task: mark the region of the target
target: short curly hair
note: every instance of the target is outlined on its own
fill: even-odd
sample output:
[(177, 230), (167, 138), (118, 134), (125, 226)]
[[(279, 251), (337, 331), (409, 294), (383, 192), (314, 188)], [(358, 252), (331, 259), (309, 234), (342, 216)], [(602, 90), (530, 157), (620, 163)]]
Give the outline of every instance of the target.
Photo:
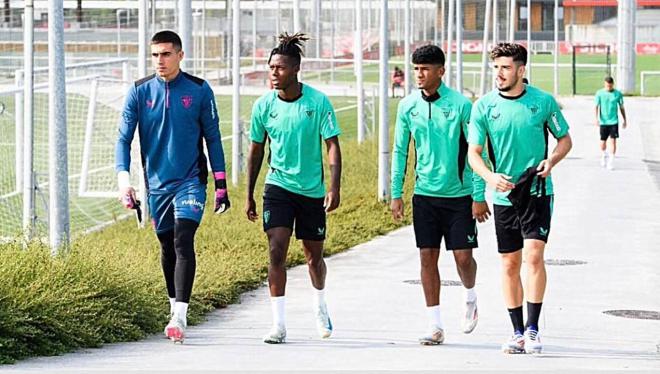
[(519, 44), (513, 43), (498, 43), (492, 50), (490, 53), (491, 60), (501, 57), (512, 57), (514, 62), (520, 63), (522, 65), (526, 65), (527, 61), (527, 51), (525, 47)]
[(415, 50), (412, 55), (412, 64), (421, 64), (444, 65), (445, 63), (445, 57), (444, 53), (441, 48), (435, 45), (428, 44), (420, 47)]

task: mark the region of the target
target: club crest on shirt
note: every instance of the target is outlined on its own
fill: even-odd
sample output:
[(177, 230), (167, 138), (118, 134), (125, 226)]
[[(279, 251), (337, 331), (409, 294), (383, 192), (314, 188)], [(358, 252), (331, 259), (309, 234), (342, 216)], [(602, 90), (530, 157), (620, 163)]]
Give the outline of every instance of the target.
[(411, 111), (410, 113), (411, 117), (415, 118), (416, 117), (419, 115), (419, 111), (415, 112)]
[(189, 109), (192, 106), (193, 100), (192, 96), (188, 95), (184, 96), (182, 96), (181, 101), (185, 109)]
[(146, 100), (146, 106), (151, 109), (154, 107), (154, 102), (151, 100)]
[(492, 120), (496, 120), (500, 117), (500, 113), (491, 113), (491, 118)]
[(306, 110), (305, 112), (309, 119), (310, 118), (311, 118), (314, 112), (315, 111), (310, 110)]
[(533, 105), (529, 107), (529, 108), (532, 113), (533, 114), (537, 114), (540, 108), (536, 105)]
[(443, 109), (442, 111), (446, 119), (450, 119), (449, 118), (451, 114), (451, 109)]
[(273, 112), (271, 112), (270, 111), (269, 116), (272, 119), (276, 119), (278, 116), (278, 114)]

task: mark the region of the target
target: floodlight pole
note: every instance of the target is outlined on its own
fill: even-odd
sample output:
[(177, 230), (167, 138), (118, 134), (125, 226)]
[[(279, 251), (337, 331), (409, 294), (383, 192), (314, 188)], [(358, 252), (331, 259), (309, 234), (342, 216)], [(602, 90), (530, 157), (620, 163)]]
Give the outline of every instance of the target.
[[(181, 37), (183, 51), (191, 57), (195, 55), (192, 40), (192, 0), (178, 0), (178, 9), (179, 13), (178, 22), (178, 28), (180, 39)], [(181, 69), (185, 70), (188, 64), (184, 58), (181, 62)]]
[(405, 0), (404, 9), (404, 77), (404, 93), (406, 96), (410, 94), (412, 77), (411, 72), (411, 4), (411, 0)]
[(532, 71), (532, 56), (531, 33), (531, 0), (527, 0), (527, 65), (526, 69), (528, 81), (532, 82), (531, 81)]
[(452, 57), (453, 31), (455, 15), (455, 0), (448, 0), (448, 8), (447, 39), (446, 62), (445, 84), (450, 87), (452, 87), (453, 80), (452, 79)]
[(482, 60), (480, 86), (479, 94), (482, 96), (487, 92), (487, 81), (488, 73), (487, 75), (488, 63), (488, 49), (489, 33), (490, 23), (491, 7), (493, 0), (486, 0), (486, 4), (484, 19), (484, 29), (482, 43)]
[(240, 181), (240, 176), (242, 168), (241, 161), (242, 157), (242, 133), (240, 119), (240, 0), (232, 0), (232, 64), (232, 87), (233, 91), (232, 100), (232, 163), (231, 167), (232, 173), (232, 183), (235, 187)]
[(355, 0), (356, 12), (356, 31), (354, 49), (354, 59), (357, 88), (357, 132), (358, 144), (364, 143), (365, 136), (364, 99), (363, 68), (363, 62), (362, 21), (363, 14), (362, 7), (362, 0)]
[(554, 45), (553, 68), (553, 93), (556, 97), (558, 95), (559, 85), (558, 65), (559, 45), (559, 40), (558, 31), (559, 27), (558, 6), (558, 0), (554, 0)]
[[(23, 213), (23, 230), (25, 243), (28, 243), (32, 238), (35, 220), (34, 201), (35, 192), (34, 189), (34, 175), (33, 168), (34, 128), (33, 124), (34, 112), (33, 98), (34, 96), (34, 82), (33, 78), (34, 70), (34, 0), (25, 0), (24, 23), (23, 27), (24, 31), (24, 45), (23, 96), (23, 131), (22, 147), (23, 154), (22, 164)], [(20, 146), (17, 142), (17, 152)], [(17, 127), (16, 131), (20, 131)]]
[(463, 38), (463, 23), (462, 0), (456, 0), (456, 42), (457, 46), (456, 57), (456, 89), (459, 93), (463, 93), (463, 54), (462, 50)]
[(380, 201), (384, 201), (388, 200), (390, 195), (389, 177), (389, 119), (388, 112), (389, 88), (388, 65), (389, 55), (388, 4), (388, 0), (381, 0), (380, 35), (379, 48), (380, 60), (379, 85), (380, 89), (379, 108), (379, 139), (378, 148), (379, 152), (378, 167), (378, 185), (377, 196)]
[(62, 248), (68, 246), (70, 237), (69, 195), (68, 190), (68, 158), (67, 153), (66, 99), (64, 45), (64, 17), (63, 0), (48, 0), (48, 31), (49, 91), (48, 95), (49, 101), (48, 109), (49, 113), (48, 131), (49, 173), (49, 242), (52, 254), (56, 255)]

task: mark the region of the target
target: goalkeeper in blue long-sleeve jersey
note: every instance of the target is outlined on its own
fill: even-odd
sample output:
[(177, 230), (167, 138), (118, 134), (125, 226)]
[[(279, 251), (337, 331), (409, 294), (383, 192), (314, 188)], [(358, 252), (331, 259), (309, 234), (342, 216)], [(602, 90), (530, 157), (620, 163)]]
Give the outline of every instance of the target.
[(179, 67), (184, 54), (180, 37), (172, 31), (160, 31), (151, 38), (151, 56), (156, 73), (135, 82), (128, 92), (119, 129), (119, 136), (116, 148), (116, 166), (120, 198), (126, 208), (133, 208), (137, 201), (134, 188), (130, 184), (130, 150), (136, 127), (139, 133), (141, 155), (145, 173), (152, 222), (161, 246), (161, 261), (170, 303), (171, 319), (165, 329), (166, 336), (175, 342), (183, 342), (187, 322), (186, 317), (196, 269), (194, 246), (194, 236), (202, 217), (206, 201), (207, 161), (203, 151), (203, 139), (206, 143), (215, 182), (215, 213), (221, 213), (229, 208), (225, 174), (225, 161), (220, 137), (218, 116), (213, 92), (206, 81), (183, 72)]

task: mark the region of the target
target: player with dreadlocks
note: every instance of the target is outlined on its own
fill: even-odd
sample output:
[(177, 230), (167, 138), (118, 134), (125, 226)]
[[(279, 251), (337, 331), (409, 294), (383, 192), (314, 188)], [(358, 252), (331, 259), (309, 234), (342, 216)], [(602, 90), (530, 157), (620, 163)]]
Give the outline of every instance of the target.
[[(325, 300), (326, 265), (323, 258), (323, 246), (326, 235), (326, 214), (336, 209), (340, 202), (341, 153), (338, 137), (340, 131), (333, 108), (326, 95), (311, 87), (298, 81), (303, 46), (308, 37), (300, 32), (292, 35), (285, 33), (279, 36), (280, 44), (271, 51), (268, 61), (270, 76), (274, 89), (260, 97), (253, 106), (251, 121), (251, 143), (248, 159), (248, 192), (245, 211), (248, 219), (254, 222), (258, 217), (254, 195), (255, 185), (262, 165), (266, 141), (269, 149), (268, 161), (269, 165), (263, 197), (263, 228), (268, 237), (270, 261), (268, 277), (273, 319), (273, 326), (263, 341), (267, 343), (284, 343), (286, 338), (285, 311), (286, 260), (290, 239), (295, 227), (296, 238), (301, 240), (308, 267), (314, 294), (314, 309), (319, 335), (323, 338), (329, 338), (333, 329)], [(326, 143), (330, 173), (330, 185), (327, 193), (324, 184), (322, 153), (322, 140)]]

